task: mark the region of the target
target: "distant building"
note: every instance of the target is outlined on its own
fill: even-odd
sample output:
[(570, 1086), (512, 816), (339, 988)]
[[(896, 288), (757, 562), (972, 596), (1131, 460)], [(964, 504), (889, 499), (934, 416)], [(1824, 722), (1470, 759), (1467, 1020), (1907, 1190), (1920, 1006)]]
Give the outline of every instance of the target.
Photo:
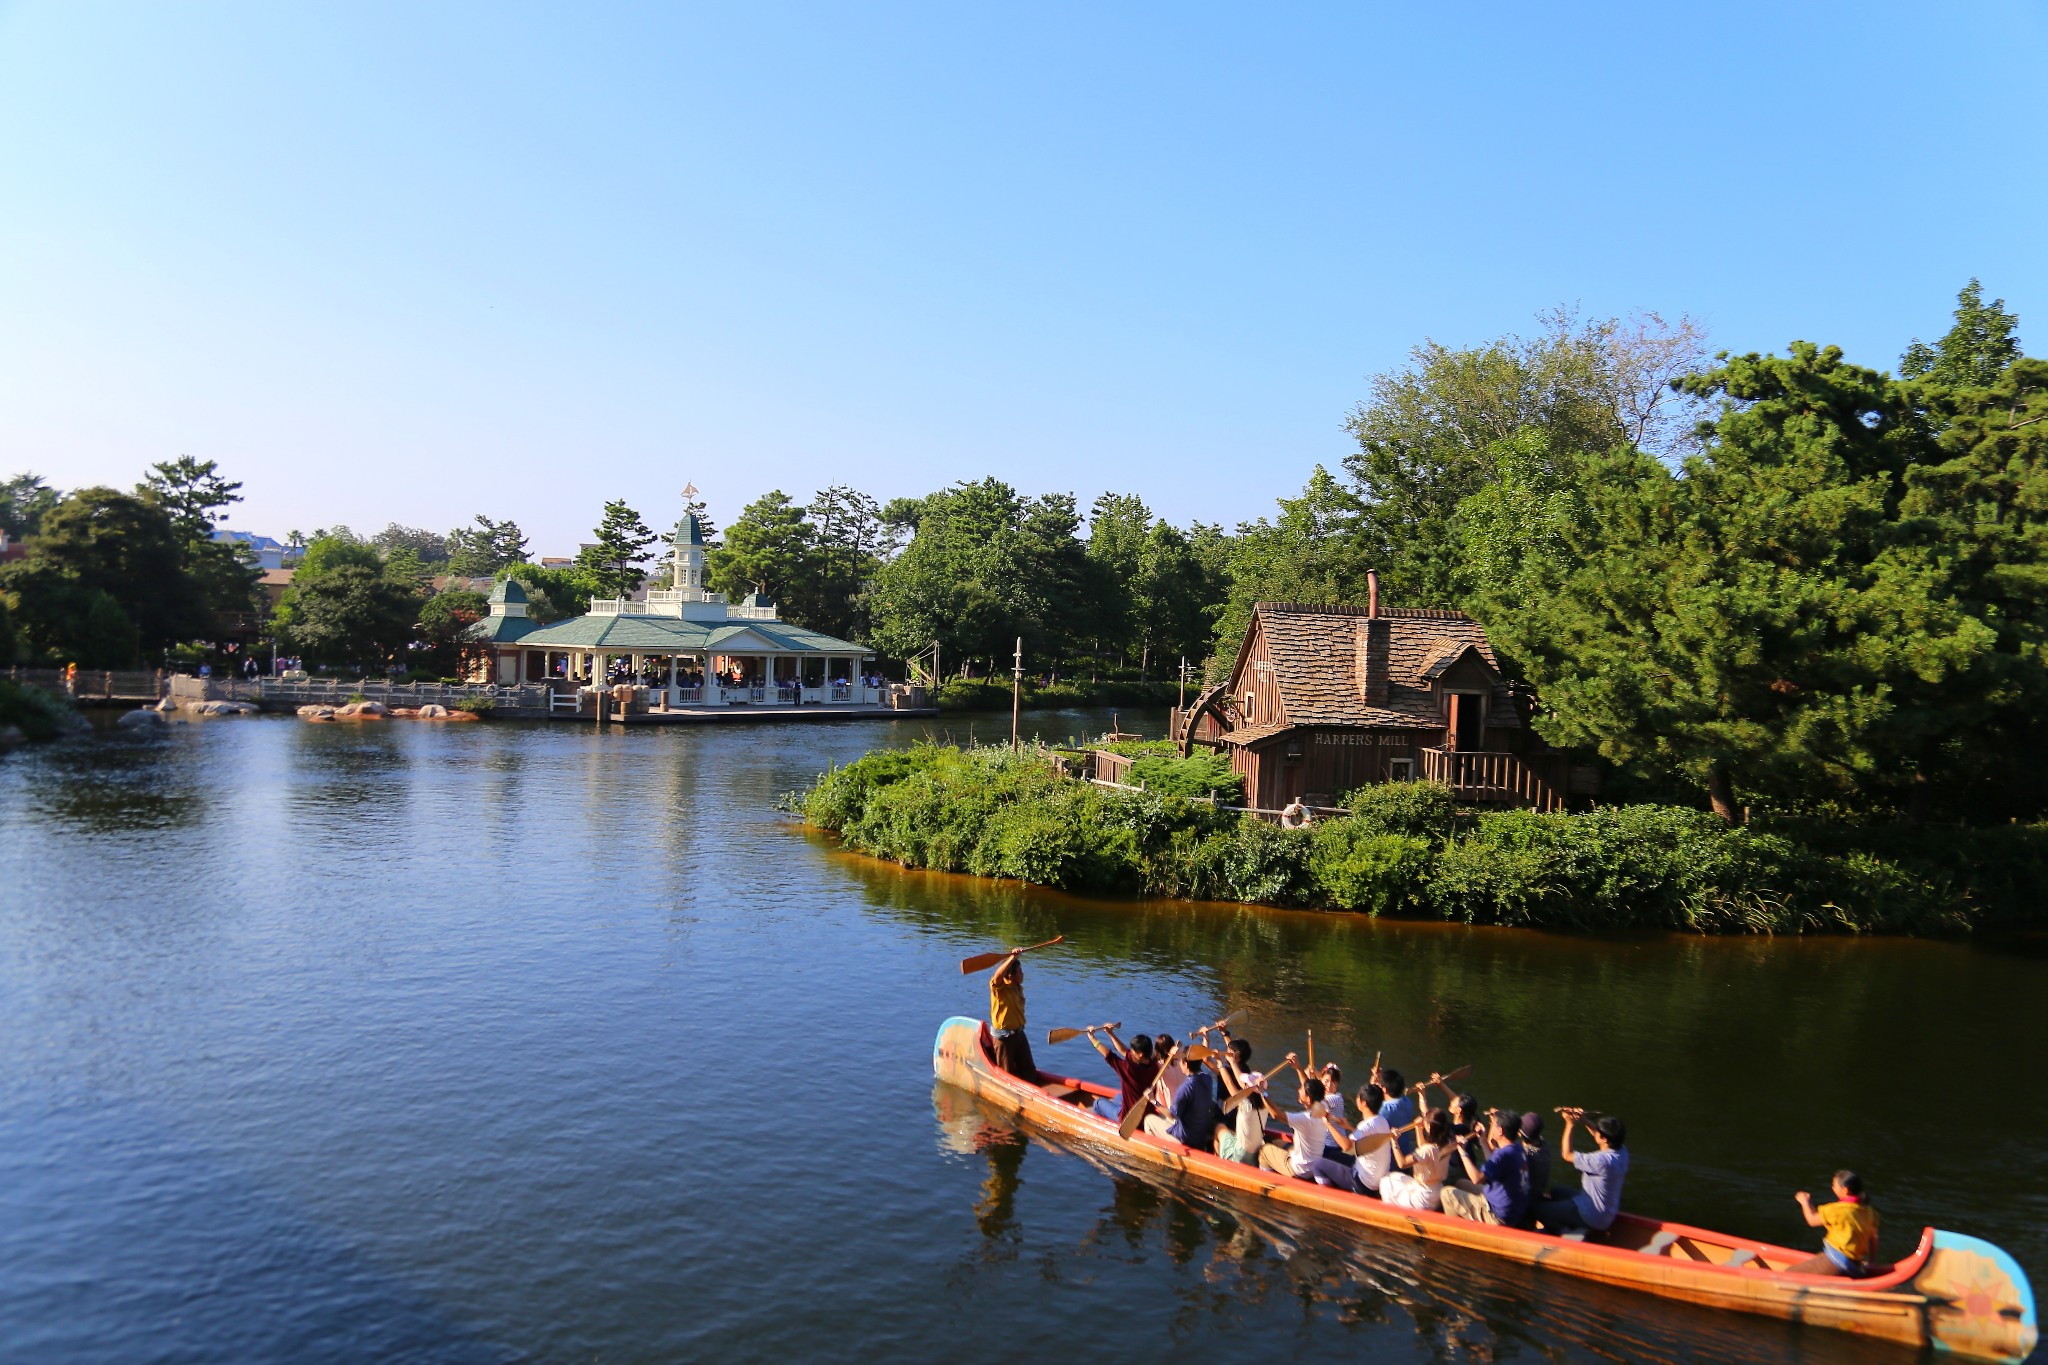
[(491, 592), (489, 615), (470, 627), (469, 638), (485, 647), (487, 680), (495, 683), (548, 682), (606, 685), (631, 680), (665, 707), (827, 704), (876, 705), (884, 690), (869, 678), (871, 653), (859, 645), (779, 620), (777, 605), (756, 593), (736, 603), (704, 588), (706, 551), (700, 519), (688, 513), (672, 555), (672, 586), (642, 590), (633, 597), (594, 600), (585, 615), (541, 626), (529, 617), (526, 590), (514, 580), (500, 581)]
[(10, 536), (4, 530), (0, 530), (0, 563), (24, 558), (26, 554), (26, 547), (23, 542)]
[(219, 529), (214, 532), (212, 538), (217, 542), (235, 543), (247, 548), (254, 556), (258, 567), (267, 570), (281, 570), (284, 566), (283, 560), (288, 548), (284, 544), (270, 537), (237, 530)]
[(296, 568), (267, 568), (262, 570), (259, 586), (265, 596), (268, 613), (275, 613), (285, 592), (295, 578)]
[(1291, 804), (1334, 805), (1349, 791), (1374, 783), (1421, 779), (1450, 785), (1462, 801), (1558, 809), (1592, 777), (1528, 728), (1534, 695), (1506, 680), (1481, 625), (1461, 612), (1443, 609), (1380, 609), (1376, 584), (1366, 607), (1259, 603), (1227, 684), (1209, 689), (1186, 711), (1173, 712), (1172, 733), (1185, 750), (1197, 742), (1228, 755), (1253, 807), (1272, 810)]

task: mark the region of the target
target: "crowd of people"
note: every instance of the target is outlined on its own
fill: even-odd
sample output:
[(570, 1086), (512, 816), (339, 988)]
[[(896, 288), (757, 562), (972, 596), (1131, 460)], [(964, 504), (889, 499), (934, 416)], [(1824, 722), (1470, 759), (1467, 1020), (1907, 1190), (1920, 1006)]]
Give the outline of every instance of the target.
[[(1307, 1065), (1291, 1050), (1270, 1073), (1254, 1069), (1252, 1044), (1223, 1023), (1200, 1029), (1185, 1042), (1171, 1034), (1120, 1036), (1116, 1023), (1081, 1029), (1116, 1077), (1119, 1093), (1113, 1101), (1075, 1092), (1066, 1096), (1126, 1125), (1134, 1110), (1144, 1133), (1280, 1175), (1375, 1198), (1404, 1209), (1438, 1212), (1475, 1222), (1575, 1237), (1604, 1234), (1618, 1217), (1631, 1160), (1622, 1118), (1566, 1106), (1554, 1110), (1563, 1123), (1555, 1154), (1546, 1142), (1547, 1123), (1538, 1112), (1485, 1107), (1439, 1072), (1415, 1082), (1377, 1056), (1350, 1110), (1337, 1064)], [(1787, 1272), (1858, 1277), (1871, 1273), (1879, 1223), (1858, 1175), (1842, 1170), (1833, 1178), (1834, 1202), (1816, 1207), (1805, 1190), (1796, 1195), (1804, 1218), (1827, 1235), (1821, 1252)], [(1022, 962), (1014, 952), (989, 977), (995, 1063), (1024, 1080), (1044, 1085), (1025, 1034)], [(1552, 1185), (1553, 1158), (1574, 1169), (1577, 1189)], [(1292, 1105), (1275, 1083), (1291, 1071), (1294, 1083)]]

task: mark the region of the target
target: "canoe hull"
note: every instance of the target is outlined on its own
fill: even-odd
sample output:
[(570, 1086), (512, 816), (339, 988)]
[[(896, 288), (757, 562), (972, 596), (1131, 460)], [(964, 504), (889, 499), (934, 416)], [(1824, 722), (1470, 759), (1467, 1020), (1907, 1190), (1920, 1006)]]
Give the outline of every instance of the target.
[[(2007, 1254), (1986, 1242), (1930, 1229), (1897, 1272), (1878, 1282), (1786, 1275), (1723, 1266), (1705, 1258), (1747, 1248), (1769, 1265), (1801, 1260), (1806, 1253), (1665, 1222), (1625, 1217), (1613, 1236), (1646, 1244), (1661, 1231), (1679, 1238), (1667, 1255), (1570, 1240), (1390, 1206), (1375, 1199), (1269, 1173), (1141, 1133), (1125, 1141), (1110, 1120), (1056, 1098), (995, 1068), (986, 1051), (981, 1020), (955, 1016), (942, 1024), (933, 1046), (936, 1077), (1057, 1132), (1115, 1149), (1169, 1170), (1389, 1232), (1443, 1242), (1595, 1281), (1710, 1307), (1753, 1313), (1989, 1360), (2023, 1362), (2038, 1340), (2029, 1283)], [(1677, 1259), (1678, 1248), (1703, 1259)]]

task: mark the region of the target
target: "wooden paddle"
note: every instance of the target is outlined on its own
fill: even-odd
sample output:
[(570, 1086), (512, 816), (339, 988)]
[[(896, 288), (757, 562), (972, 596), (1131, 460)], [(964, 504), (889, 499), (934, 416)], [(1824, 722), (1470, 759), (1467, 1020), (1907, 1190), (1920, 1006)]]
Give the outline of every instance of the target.
[[(1249, 1094), (1255, 1093), (1256, 1087), (1249, 1086), (1236, 1092), (1222, 1102), (1221, 1107), (1225, 1112), (1233, 1112)], [(1269, 1083), (1277, 1076), (1291, 1068), (1298, 1070), (1296, 1063), (1284, 1062), (1281, 1066), (1270, 1072), (1263, 1075), (1262, 1080)]]
[(1063, 941), (1063, 934), (1041, 943), (997, 952), (981, 954), (964, 959), (960, 965), (961, 974), (970, 974), (992, 968), (1011, 956), (1057, 944)]
[(1307, 1031), (1307, 1040), (1306, 1053), (1307, 1059), (1306, 1074), (1314, 1074), (1316, 1069), (1312, 1029)]
[[(1090, 1032), (1089, 1028), (1057, 1028), (1047, 1031), (1047, 1045), (1056, 1045)], [(1121, 1027), (1121, 1021), (1094, 1026), (1098, 1030), (1108, 1031)]]

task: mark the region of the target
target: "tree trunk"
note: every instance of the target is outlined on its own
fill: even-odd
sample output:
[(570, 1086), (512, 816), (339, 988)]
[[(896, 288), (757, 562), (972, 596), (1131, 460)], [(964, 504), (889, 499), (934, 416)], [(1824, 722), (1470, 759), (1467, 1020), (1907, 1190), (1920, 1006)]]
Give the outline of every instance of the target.
[(1740, 814), (1734, 802), (1730, 775), (1725, 765), (1716, 763), (1709, 770), (1707, 781), (1709, 799), (1714, 814), (1731, 824), (1741, 823)]

